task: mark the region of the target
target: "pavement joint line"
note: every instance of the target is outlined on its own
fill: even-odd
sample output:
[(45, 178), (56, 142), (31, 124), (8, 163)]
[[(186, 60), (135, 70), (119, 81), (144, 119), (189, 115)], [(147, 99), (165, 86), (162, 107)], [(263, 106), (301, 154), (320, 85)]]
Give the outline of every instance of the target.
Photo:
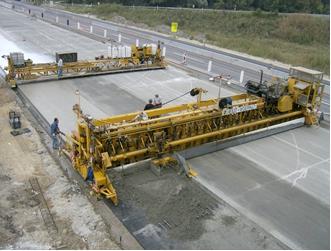
[[(218, 202), (219, 203), (228, 205), (241, 215), (247, 217), (247, 219), (253, 223), (258, 226), (271, 236), (278, 240), (281, 245), (285, 249), (301, 249), (291, 241), (287, 240), (286, 237), (279, 233), (275, 233), (272, 229), (268, 228), (268, 224), (264, 222), (266, 220), (261, 219), (260, 217), (248, 212), (245, 212), (245, 209), (232, 199), (228, 196), (221, 190), (221, 195), (213, 191), (217, 190), (212, 189), (212, 185), (208, 184), (210, 183), (204, 179), (198, 176), (196, 177), (192, 177), (192, 181), (200, 187), (204, 191), (211, 195), (218, 203), (213, 206), (212, 211), (219, 207)], [(261, 225), (261, 220), (263, 221)]]
[(250, 212), (245, 208), (238, 203), (233, 199), (226, 195), (223, 191), (219, 190), (212, 185), (207, 182), (204, 178), (196, 177), (192, 180), (199, 185), (205, 190), (207, 191), (220, 201), (224, 202), (229, 205), (242, 215), (246, 215), (249, 220), (253, 222), (279, 241), (282, 246), (286, 249), (303, 249), (299, 246), (282, 234), (270, 227), (270, 223), (266, 220), (261, 217), (260, 216)]

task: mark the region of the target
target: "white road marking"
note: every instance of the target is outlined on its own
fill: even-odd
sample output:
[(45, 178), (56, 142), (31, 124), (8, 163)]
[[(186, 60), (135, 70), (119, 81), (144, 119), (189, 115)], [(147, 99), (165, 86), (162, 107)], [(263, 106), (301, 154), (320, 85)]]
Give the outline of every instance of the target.
[(287, 141), (277, 136), (273, 136), (273, 138), (277, 140), (287, 144), (299, 150), (316, 158), (320, 160), (324, 160), (323, 158), (317, 155), (302, 148)]
[(283, 178), (280, 178), (285, 180), (290, 178), (290, 177), (294, 175), (299, 174), (298, 177), (295, 178), (292, 183), (292, 187), (296, 186), (298, 180), (306, 178), (308, 173), (308, 170), (317, 166), (321, 164), (329, 161), (329, 159), (325, 159), (325, 160), (320, 161), (313, 164), (309, 166), (302, 168), (282, 177)]

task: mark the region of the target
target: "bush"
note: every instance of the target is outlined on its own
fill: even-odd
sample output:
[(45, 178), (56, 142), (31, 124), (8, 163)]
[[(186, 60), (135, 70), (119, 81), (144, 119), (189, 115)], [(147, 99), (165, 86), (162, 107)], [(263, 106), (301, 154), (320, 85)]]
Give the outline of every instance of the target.
[(300, 14), (286, 15), (279, 15), (276, 13), (270, 13), (259, 10), (251, 13), (233, 12), (190, 10), (168, 10), (164, 9), (154, 10), (136, 7), (135, 8), (113, 4), (108, 4), (91, 8), (73, 7), (69, 7), (69, 10), (84, 13), (88, 13), (96, 15), (101, 18), (110, 19), (115, 16), (121, 16), (130, 21), (135, 25), (139, 23), (143, 23), (153, 29), (157, 29), (156, 27), (162, 25), (170, 26), (171, 22), (179, 22), (179, 32), (186, 34), (188, 38), (192, 38), (197, 34), (206, 38), (207, 42), (218, 46), (243, 52), (256, 56), (268, 58), (295, 65), (300, 65), (329, 73), (330, 62), (329, 61), (329, 42), (330, 26), (328, 18), (304, 15)]

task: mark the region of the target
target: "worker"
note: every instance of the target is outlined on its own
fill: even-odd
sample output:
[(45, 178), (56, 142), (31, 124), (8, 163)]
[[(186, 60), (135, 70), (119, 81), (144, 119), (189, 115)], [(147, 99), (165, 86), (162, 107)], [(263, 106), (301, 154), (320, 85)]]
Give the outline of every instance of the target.
[(183, 64), (187, 64), (187, 54), (186, 51), (183, 55)]
[(148, 110), (156, 108), (155, 107), (153, 104), (153, 100), (151, 99), (149, 99), (149, 103), (145, 105), (144, 110)]
[(94, 179), (94, 175), (92, 166), (90, 164), (88, 167), (88, 171), (86, 179), (87, 180), (89, 184), (93, 184)]
[(58, 78), (62, 77), (63, 65), (63, 61), (60, 57), (57, 64), (58, 68)]
[(153, 99), (153, 103), (155, 107), (156, 108), (161, 108), (162, 106), (162, 101), (158, 94), (155, 94), (154, 101)]
[(319, 114), (318, 123), (320, 124), (324, 119), (324, 113), (322, 112), (318, 112)]
[(148, 115), (144, 112), (139, 113), (134, 119), (133, 122), (143, 121), (148, 120)]
[(52, 124), (51, 125), (51, 129), (52, 145), (53, 149), (59, 149), (59, 135), (61, 132), (58, 125), (59, 125), (59, 121), (58, 118), (54, 118), (54, 120)]

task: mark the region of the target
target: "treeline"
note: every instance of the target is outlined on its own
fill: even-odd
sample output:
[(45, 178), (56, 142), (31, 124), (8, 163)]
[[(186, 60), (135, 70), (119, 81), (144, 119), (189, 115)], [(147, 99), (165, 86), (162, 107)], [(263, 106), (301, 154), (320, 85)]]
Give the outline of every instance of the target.
[(224, 9), (233, 10), (259, 10), (273, 12), (285, 12), (290, 13), (299, 12), (308, 13), (325, 14), (329, 14), (330, 4), (329, 0), (65, 0), (69, 3), (97, 4), (98, 3), (113, 3), (126, 5), (145, 6), (175, 7), (202, 8)]

